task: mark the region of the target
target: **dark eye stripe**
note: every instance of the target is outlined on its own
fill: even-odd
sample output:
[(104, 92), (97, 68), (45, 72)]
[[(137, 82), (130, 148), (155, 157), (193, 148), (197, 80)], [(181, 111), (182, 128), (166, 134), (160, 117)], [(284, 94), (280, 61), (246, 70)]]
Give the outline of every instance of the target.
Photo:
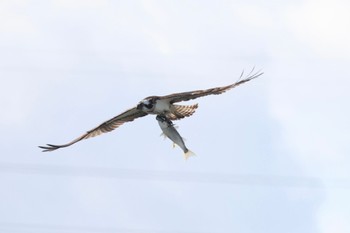
[(151, 103), (143, 106), (145, 106), (145, 107), (149, 109), (153, 108), (153, 104)]

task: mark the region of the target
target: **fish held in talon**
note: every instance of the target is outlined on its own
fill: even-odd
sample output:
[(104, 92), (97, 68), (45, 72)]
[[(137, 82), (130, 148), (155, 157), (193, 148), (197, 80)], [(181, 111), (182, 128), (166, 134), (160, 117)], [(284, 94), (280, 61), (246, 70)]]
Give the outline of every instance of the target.
[(183, 150), (185, 159), (187, 160), (190, 157), (195, 155), (194, 153), (187, 148), (184, 142), (184, 140), (183, 138), (176, 129), (176, 128), (172, 121), (167, 118), (166, 116), (162, 115), (157, 115), (156, 119), (164, 135), (170, 139), (173, 143), (177, 145)]

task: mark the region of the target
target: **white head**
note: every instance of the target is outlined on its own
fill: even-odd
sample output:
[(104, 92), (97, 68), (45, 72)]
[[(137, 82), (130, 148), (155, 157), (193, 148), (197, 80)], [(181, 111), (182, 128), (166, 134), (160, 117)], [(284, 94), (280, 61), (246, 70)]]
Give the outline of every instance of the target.
[(156, 97), (148, 97), (139, 102), (138, 106), (137, 104), (137, 109), (140, 110), (147, 112), (152, 111), (154, 108), (154, 106), (158, 98)]

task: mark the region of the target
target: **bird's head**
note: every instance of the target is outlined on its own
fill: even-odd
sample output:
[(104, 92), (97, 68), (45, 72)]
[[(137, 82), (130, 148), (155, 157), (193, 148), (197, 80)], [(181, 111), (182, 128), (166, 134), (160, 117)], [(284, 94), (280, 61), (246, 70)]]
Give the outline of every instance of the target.
[(153, 110), (157, 99), (159, 98), (156, 97), (148, 97), (146, 98), (139, 102), (139, 103), (136, 108), (143, 111), (148, 112)]

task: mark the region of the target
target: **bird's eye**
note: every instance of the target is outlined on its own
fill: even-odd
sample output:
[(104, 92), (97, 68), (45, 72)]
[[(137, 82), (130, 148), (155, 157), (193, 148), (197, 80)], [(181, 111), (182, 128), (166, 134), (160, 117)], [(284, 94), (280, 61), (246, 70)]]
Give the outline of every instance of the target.
[(154, 104), (153, 104), (152, 100), (148, 99), (146, 99), (142, 101), (143, 106), (144, 106), (148, 109), (152, 109)]

